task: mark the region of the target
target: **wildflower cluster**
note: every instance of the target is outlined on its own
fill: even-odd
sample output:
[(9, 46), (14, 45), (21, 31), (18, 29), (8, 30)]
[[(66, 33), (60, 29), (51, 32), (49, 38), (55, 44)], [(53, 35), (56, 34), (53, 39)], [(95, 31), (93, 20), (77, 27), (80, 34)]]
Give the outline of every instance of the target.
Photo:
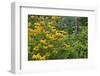
[(64, 27), (64, 23), (63, 25), (61, 21), (62, 19), (63, 21), (64, 17), (58, 16), (44, 16), (36, 15), (32, 16), (34, 15), (29, 15), (28, 18), (28, 59), (31, 60), (40, 60), (55, 59), (63, 59), (68, 58), (69, 54), (71, 51), (69, 53), (69, 51), (72, 47), (73, 46), (70, 42), (69, 36), (70, 37), (68, 30), (65, 30), (68, 28), (65, 28), (66, 24)]

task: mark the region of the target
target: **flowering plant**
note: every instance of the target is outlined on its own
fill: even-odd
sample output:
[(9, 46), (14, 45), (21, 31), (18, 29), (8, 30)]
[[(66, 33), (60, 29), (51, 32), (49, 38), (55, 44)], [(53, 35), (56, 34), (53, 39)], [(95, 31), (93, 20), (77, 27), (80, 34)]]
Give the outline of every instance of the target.
[(77, 23), (79, 23), (80, 23), (80, 27), (78, 27), (78, 24), (76, 26), (75, 23), (76, 23), (75, 18), (77, 17), (60, 16), (50, 16), (34, 15), (28, 15), (28, 60), (42, 60), (59, 59), (64, 59), (81, 58), (87, 58), (87, 18), (85, 17), (78, 17), (77, 19)]

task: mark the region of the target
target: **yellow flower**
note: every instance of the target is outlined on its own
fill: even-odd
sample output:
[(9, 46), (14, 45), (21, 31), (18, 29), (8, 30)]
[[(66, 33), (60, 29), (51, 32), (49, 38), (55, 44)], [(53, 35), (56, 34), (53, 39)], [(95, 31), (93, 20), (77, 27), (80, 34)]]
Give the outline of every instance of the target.
[(56, 35), (59, 36), (62, 34), (58, 32), (57, 33), (56, 31)]
[(41, 56), (39, 52), (38, 54), (35, 55), (35, 54), (32, 55), (32, 59), (43, 60), (47, 59), (46, 58), (46, 55)]
[(35, 29), (39, 29), (42, 30), (43, 28), (43, 26), (42, 25), (39, 25), (35, 26)]
[(56, 34), (56, 36), (60, 37), (64, 37), (64, 34), (59, 32), (58, 30), (55, 34)]
[(49, 47), (47, 46), (43, 46), (44, 49), (47, 49)]
[(54, 19), (52, 20), (59, 18), (58, 16), (52, 16), (51, 19)]
[(37, 29), (33, 29), (32, 33), (35, 35), (40, 34), (42, 30), (39, 28)]
[(64, 31), (63, 31), (56, 30), (55, 35), (59, 37), (60, 36), (61, 37), (65, 37), (67, 35), (64, 35), (68, 33)]
[(40, 59), (41, 56), (39, 52), (36, 56), (37, 56), (37, 59)]
[(42, 43), (46, 43), (46, 39), (41, 39), (40, 42)]
[(48, 22), (48, 27), (51, 28), (56, 28), (54, 26), (54, 22)]
[(37, 57), (34, 53), (32, 56), (32, 59), (37, 59)]
[(41, 57), (40, 53), (36, 54), (38, 55), (33, 54), (32, 57), (32, 59), (40, 59)]
[(48, 22), (48, 25), (53, 25), (53, 22)]
[(55, 37), (57, 36), (52, 34), (48, 34), (46, 35), (49, 39), (53, 40), (57, 39)]
[(32, 49), (36, 51), (39, 50), (40, 47), (38, 46), (36, 46)]
[(53, 16), (50, 18), (55, 19), (56, 19), (56, 16)]
[(49, 31), (43, 30), (44, 33), (47, 34), (49, 33)]
[(50, 30), (53, 32), (54, 32), (58, 31), (55, 29)]
[(51, 34), (46, 34), (47, 37), (51, 36), (49, 35)]
[(54, 46), (51, 44), (49, 44), (48, 47), (50, 47), (50, 48)]
[(44, 56), (40, 57), (40, 60), (45, 60), (46, 58), (45, 54)]
[(33, 31), (34, 35), (40, 34), (43, 30), (44, 27), (41, 25), (37, 25), (35, 26)]

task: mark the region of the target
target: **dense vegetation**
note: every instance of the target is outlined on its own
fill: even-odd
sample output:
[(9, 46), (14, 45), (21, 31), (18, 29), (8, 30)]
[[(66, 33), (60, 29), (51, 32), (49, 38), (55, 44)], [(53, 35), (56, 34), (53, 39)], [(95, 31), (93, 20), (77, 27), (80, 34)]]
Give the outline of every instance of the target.
[(88, 39), (88, 21), (87, 17), (79, 17), (63, 16), (50, 16), (34, 15), (28, 15), (28, 60), (43, 60), (60, 59), (70, 59), (83, 58), (87, 58), (88, 56), (88, 41), (87, 43)]

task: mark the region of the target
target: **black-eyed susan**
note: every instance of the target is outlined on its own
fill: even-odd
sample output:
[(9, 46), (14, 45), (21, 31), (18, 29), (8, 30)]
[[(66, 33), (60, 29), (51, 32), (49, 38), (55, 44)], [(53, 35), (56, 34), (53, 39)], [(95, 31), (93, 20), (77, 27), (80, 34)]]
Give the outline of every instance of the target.
[(52, 22), (48, 22), (48, 24), (47, 24), (49, 28), (55, 28), (54, 24), (55, 26), (55, 23), (51, 21)]
[(64, 31), (60, 31), (60, 33), (65, 34), (66, 34), (68, 33)]
[(33, 50), (38, 51), (40, 47), (40, 45), (39, 47), (38, 45), (34, 47)]
[(51, 19), (53, 19), (53, 20), (57, 18), (56, 16), (52, 16)]
[(46, 39), (41, 39), (40, 42), (41, 43), (45, 44), (46, 43)]
[(32, 59), (37, 59), (37, 57), (34, 53), (32, 56)]
[(56, 35), (54, 34), (47, 34), (46, 36), (51, 40), (55, 40), (56, 39)]
[(39, 60), (41, 56), (39, 52), (37, 55), (36, 55)]
[(44, 55), (40, 57), (40, 60), (45, 60), (46, 59), (46, 55)]
[(49, 34), (49, 31), (45, 30), (43, 30), (44, 35), (45, 34)]
[(45, 60), (46, 59), (46, 55), (42, 55), (42, 57), (39, 52), (38, 54), (34, 54), (32, 55), (32, 59), (39, 60)]
[(38, 54), (34, 54), (32, 55), (32, 59), (40, 59), (41, 56), (39, 52)]
[(57, 31), (54, 27), (52, 30), (51, 28), (51, 32), (55, 33)]
[(55, 46), (51, 44), (48, 44), (49, 49), (50, 48)]
[(41, 33), (41, 30), (39, 29), (33, 29), (32, 33), (34, 34), (32, 35), (36, 35)]
[(61, 17), (58, 16), (52, 16), (51, 19), (55, 20), (56, 19)]

